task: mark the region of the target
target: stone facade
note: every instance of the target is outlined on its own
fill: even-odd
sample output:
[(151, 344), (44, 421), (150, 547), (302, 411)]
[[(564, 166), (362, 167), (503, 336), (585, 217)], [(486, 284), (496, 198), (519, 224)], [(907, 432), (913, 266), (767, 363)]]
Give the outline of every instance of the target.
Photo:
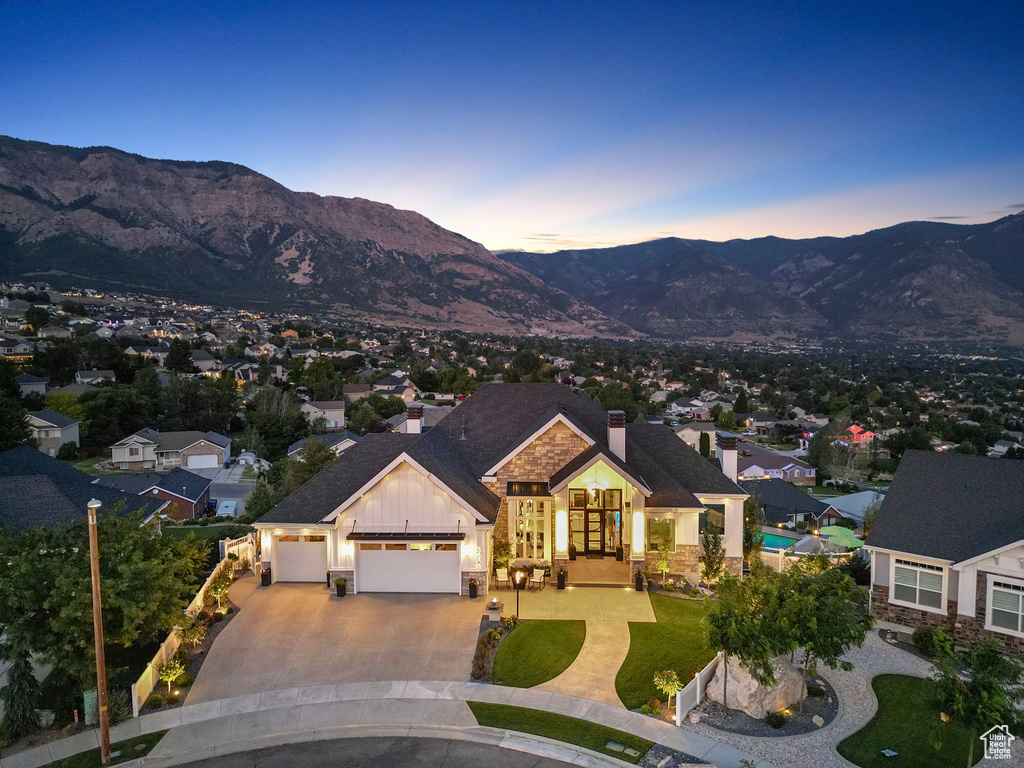
[(725, 557), (723, 566), (725, 571), (728, 573), (738, 576), (742, 575), (743, 557)]
[[(670, 578), (686, 577), (694, 582), (698, 576), (700, 555), (700, 544), (691, 545), (677, 545), (675, 551), (669, 555), (669, 569), (668, 573)], [(646, 552), (645, 557), (645, 569), (648, 573), (657, 574), (657, 563), (660, 555), (656, 552)]]
[(462, 571), (461, 594), (467, 596), (469, 595), (469, 581), (475, 578), (478, 582), (478, 596), (482, 596), (488, 594), (488, 574), (486, 570), (480, 570), (476, 571)]
[(1024, 657), (1024, 639), (984, 629), (987, 609), (987, 588), (988, 574), (980, 571), (977, 575), (976, 611), (973, 617), (957, 614), (957, 601), (948, 599), (946, 615), (889, 603), (889, 590), (887, 586), (873, 585), (871, 595), (872, 614), (878, 619), (910, 627), (930, 626), (944, 629), (958, 647), (969, 647), (984, 639), (994, 638), (1005, 652)]
[(328, 586), (333, 590), (335, 589), (334, 584), (334, 580), (337, 578), (345, 578), (347, 581), (347, 590), (350, 594), (353, 591), (355, 579), (354, 578), (354, 570), (342, 570), (332, 569), (328, 571)]
[[(507, 485), (509, 481), (546, 483), (552, 475), (590, 447), (587, 443), (560, 421), (508, 462), (496, 472), (497, 481), (485, 485), (502, 500), (495, 524), (495, 538), (504, 539), (509, 538), (508, 506), (506, 496)], [(552, 503), (548, 523), (548, 535), (553, 545), (554, 529), (554, 506)]]

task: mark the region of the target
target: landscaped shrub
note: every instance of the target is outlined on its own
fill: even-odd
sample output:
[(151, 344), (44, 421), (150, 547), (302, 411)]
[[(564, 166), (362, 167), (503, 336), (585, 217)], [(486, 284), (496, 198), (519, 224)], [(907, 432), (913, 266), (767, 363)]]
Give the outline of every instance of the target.
[(162, 695), (158, 693), (152, 693), (148, 701), (148, 706), (159, 709), (163, 706), (164, 700)]
[(485, 634), (484, 638), (495, 645), (498, 643), (501, 637), (502, 632), (503, 631), (495, 628), (487, 630)]
[(64, 442), (59, 449), (56, 458), (60, 460), (76, 460), (79, 456), (79, 448), (72, 442)]
[(177, 681), (177, 686), (182, 688), (190, 686), (194, 681), (193, 676), (186, 671), (182, 675)]
[(932, 658), (952, 650), (952, 644), (946, 632), (940, 628), (924, 626), (916, 628), (912, 635), (911, 642), (922, 654)]
[(787, 719), (783, 713), (779, 712), (770, 712), (764, 716), (764, 722), (771, 727), (775, 729), (783, 727), (787, 721)]
[(640, 707), (641, 713), (646, 715), (658, 717), (662, 716), (662, 710), (660, 706), (656, 706), (651, 704), (645, 704)]
[(110, 692), (108, 699), (108, 710), (111, 723), (116, 724), (129, 719), (133, 716), (133, 711), (131, 697), (127, 691), (118, 689)]
[(515, 628), (518, 624), (519, 620), (517, 615), (513, 615), (506, 618), (502, 621), (504, 627), (506, 631), (510, 631)]
[(798, 531), (804, 531), (808, 528), (808, 523), (802, 520), (797, 522), (796, 522), (795, 526)]
[(471, 673), (471, 679), (479, 681), (489, 682), (492, 678), (492, 672), (493, 654), (500, 640), (500, 633), (492, 629), (486, 632), (479, 640), (473, 659)]
[(850, 576), (859, 586), (866, 586), (870, 585), (870, 564), (865, 560), (855, 555), (837, 568)]
[(807, 695), (810, 697), (823, 697), (825, 694), (825, 689), (822, 687), (815, 684), (807, 684)]

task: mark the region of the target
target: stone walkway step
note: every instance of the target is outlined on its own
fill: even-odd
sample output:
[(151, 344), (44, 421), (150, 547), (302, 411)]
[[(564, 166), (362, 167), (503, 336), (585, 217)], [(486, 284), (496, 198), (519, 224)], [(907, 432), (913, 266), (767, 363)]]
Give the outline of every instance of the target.
[[(722, 768), (739, 768), (742, 760), (749, 760), (759, 768), (773, 768), (771, 763), (712, 738), (607, 704), (555, 692), (481, 684), (435, 681), (400, 681), (372, 683), (350, 683), (286, 689), (199, 703), (150, 714), (119, 724), (110, 730), (113, 742), (163, 730), (170, 730), (143, 763), (162, 766), (267, 746), (319, 739), (376, 735), (452, 738), (458, 732), (468, 739), (498, 737), (493, 733), (483, 733), (468, 708), (467, 701), (493, 702), (542, 710), (575, 717), (621, 730), (697, 757)], [(34, 768), (99, 746), (97, 732), (92, 730), (1, 759), (0, 768)], [(518, 733), (497, 731), (501, 736), (500, 744), (561, 751), (557, 758), (580, 764), (619, 764), (579, 748)]]

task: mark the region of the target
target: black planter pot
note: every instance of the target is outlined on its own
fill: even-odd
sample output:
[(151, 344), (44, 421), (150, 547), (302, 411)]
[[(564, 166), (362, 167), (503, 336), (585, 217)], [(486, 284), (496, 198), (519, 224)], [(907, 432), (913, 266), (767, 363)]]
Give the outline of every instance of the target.
[(642, 574), (638, 573), (635, 576), (635, 590), (639, 592), (639, 591), (643, 591), (644, 583)]
[(474, 583), (470, 583), (468, 586), (469, 590), (469, 597), (472, 599), (476, 599), (478, 596), (478, 584)]
[(624, 552), (623, 547), (620, 546), (616, 548), (616, 561), (621, 562), (624, 560)]
[(347, 583), (343, 584), (337, 584), (335, 585), (337, 597), (342, 598), (347, 594)]
[(261, 586), (267, 587), (271, 585), (271, 572), (269, 568), (267, 569), (261, 569)]
[(567, 575), (565, 571), (560, 571), (557, 575), (557, 589), (562, 590), (566, 589), (566, 577)]
[(569, 546), (569, 561), (576, 561), (576, 553), (577, 551), (575, 546)]

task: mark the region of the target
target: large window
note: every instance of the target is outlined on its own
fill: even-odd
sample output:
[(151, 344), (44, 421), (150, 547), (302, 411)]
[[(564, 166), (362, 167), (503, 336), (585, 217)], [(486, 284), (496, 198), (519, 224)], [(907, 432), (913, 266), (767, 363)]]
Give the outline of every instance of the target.
[(893, 571), (893, 589), (891, 597), (894, 601), (940, 611), (944, 605), (943, 592), (943, 569), (938, 566), (899, 559), (895, 559)]
[(539, 559), (545, 559), (545, 547), (550, 506), (549, 500), (535, 499), (509, 498), (510, 521), (513, 527), (512, 536), (515, 546), (515, 556)]
[(1024, 585), (1014, 582), (992, 579), (990, 586), (990, 610), (987, 628), (993, 629), (997, 631), (1004, 630), (1019, 634), (1024, 633)]
[(648, 552), (657, 552), (663, 544), (668, 547), (670, 551), (675, 551), (675, 521), (669, 517), (647, 517), (647, 544), (646, 548)]

